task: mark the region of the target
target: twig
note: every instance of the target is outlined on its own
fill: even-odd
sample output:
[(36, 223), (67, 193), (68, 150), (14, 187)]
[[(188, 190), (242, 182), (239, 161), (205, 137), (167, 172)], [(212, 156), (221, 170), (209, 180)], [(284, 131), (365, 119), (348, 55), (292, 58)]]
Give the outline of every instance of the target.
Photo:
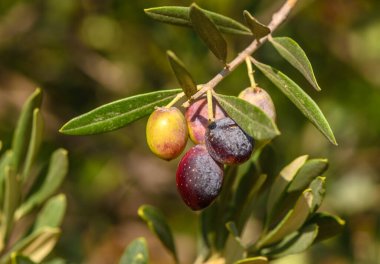
[[(253, 53), (264, 43), (269, 39), (269, 34), (259, 40), (255, 40), (251, 42), (252, 43), (234, 58), (228, 65), (230, 67), (226, 67), (221, 71), (207, 83), (203, 85), (201, 89), (191, 97), (191, 100), (195, 100), (201, 96), (206, 92), (213, 89), (220, 82), (227, 76), (237, 68), (240, 64), (244, 62), (246, 57), (251, 55)], [(298, 0), (287, 0), (281, 8), (277, 12), (273, 14), (272, 19), (268, 26), (271, 31), (271, 33), (277, 29), (279, 25), (280, 25), (285, 21), (289, 14), (292, 9)], [(189, 100), (181, 106), (188, 107), (189, 105)]]

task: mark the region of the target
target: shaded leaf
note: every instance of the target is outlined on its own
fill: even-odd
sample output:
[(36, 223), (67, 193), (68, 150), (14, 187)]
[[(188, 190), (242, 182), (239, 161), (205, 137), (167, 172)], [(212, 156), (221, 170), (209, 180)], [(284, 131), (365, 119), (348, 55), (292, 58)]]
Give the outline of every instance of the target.
[(235, 223), (236, 222), (231, 221), (226, 223), (226, 228), (231, 236), (232, 236), (241, 248), (245, 248), (245, 247), (242, 241), (239, 233), (240, 233)]
[(280, 134), (276, 125), (271, 118), (266, 115), (261, 109), (241, 99), (234, 96), (229, 96), (217, 94), (215, 98), (228, 114), (244, 131), (257, 140), (269, 140)]
[(1, 140), (0, 141), (0, 152), (2, 149), (3, 144)]
[(325, 212), (318, 212), (313, 215), (313, 217), (307, 223), (311, 225), (314, 224), (318, 225), (319, 229), (318, 235), (317, 236), (314, 242), (316, 243), (323, 240), (328, 239), (337, 235), (342, 232), (343, 229), (345, 225), (345, 221), (339, 217)]
[(28, 257), (17, 254), (13, 254), (11, 258), (11, 263), (14, 264), (33, 264), (36, 262), (34, 262), (29, 258)]
[(64, 194), (59, 194), (49, 199), (39, 213), (36, 219), (33, 231), (35, 232), (42, 228), (49, 227), (53, 228), (61, 226), (66, 210), (66, 198)]
[(68, 169), (68, 152), (64, 149), (57, 149), (52, 155), (50, 161), (49, 168), (46, 177), (43, 183), (39, 190), (33, 193), (26, 202), (22, 204), (16, 212), (15, 219), (19, 219), (26, 214), (35, 207), (41, 204), (52, 195), (57, 191), (64, 179), (67, 173)]
[(33, 113), (35, 108), (39, 108), (41, 104), (42, 98), (42, 93), (41, 89), (37, 88), (31, 96), (27, 100), (24, 104), (19, 118), (16, 126), (12, 141), (12, 149), (14, 153), (13, 160), (13, 164), (17, 174), (20, 170), (22, 161), (24, 159), (27, 149), (28, 143), (27, 143), (30, 137), (30, 132), (33, 120)]
[(189, 15), (193, 28), (206, 45), (215, 56), (224, 63), (226, 63), (227, 55), (227, 44), (225, 40), (215, 24), (196, 4), (192, 4), (190, 8)]
[(284, 167), (276, 178), (271, 188), (268, 196), (267, 209), (268, 221), (270, 220), (274, 210), (277, 205), (282, 198), (288, 187), (293, 180), (297, 173), (300, 169), (305, 163), (308, 158), (308, 154), (297, 158), (285, 167)]
[(178, 262), (178, 259), (175, 246), (174, 241), (170, 227), (167, 223), (165, 218), (161, 212), (156, 208), (152, 206), (148, 205), (142, 205), (138, 210), (138, 215), (145, 221), (152, 232), (154, 232), (166, 248), (170, 251), (177, 262)]
[(311, 191), (312, 189), (313, 199), (311, 205), (311, 212), (315, 212), (320, 206), (323, 200), (325, 193), (325, 177), (321, 177), (319, 176), (311, 182), (310, 187)]
[(287, 190), (289, 192), (302, 190), (306, 188), (311, 182), (313, 180), (318, 176), (322, 175), (327, 169), (328, 167), (328, 160), (326, 159), (311, 159), (306, 162), (300, 169), (297, 173)]
[(258, 256), (260, 257), (255, 257), (243, 259), (236, 262), (233, 264), (268, 264), (269, 262), (267, 258), (262, 256)]
[(300, 46), (292, 39), (288, 37), (276, 37), (270, 39), (270, 42), (283, 58), (289, 62), (295, 68), (302, 73), (302, 74), (314, 88), (318, 91), (322, 90), (321, 89), (318, 84), (313, 71), (312, 66), (306, 54)]
[[(190, 8), (181, 6), (163, 6), (159, 7), (149, 8), (144, 10), (147, 15), (152, 18), (158, 21), (162, 22), (181, 26), (192, 27), (192, 24), (190, 19), (189, 12)], [(242, 24), (228, 17), (206, 10), (202, 9), (208, 16), (216, 25), (221, 32), (226, 33), (246, 35), (251, 35), (250, 30)]]
[(163, 106), (169, 103), (181, 90), (179, 89), (174, 89), (172, 90), (166, 90), (143, 94), (138, 95), (119, 100), (103, 105), (71, 120), (60, 129), (60, 132), (71, 135), (86, 135), (102, 133), (112, 131), (122, 127), (147, 115), (154, 111), (156, 106)]
[(27, 152), (25, 160), (25, 164), (21, 176), (22, 174), (22, 180), (23, 182), (27, 178), (30, 171), (32, 165), (36, 157), (42, 140), (43, 128), (43, 119), (39, 109), (35, 108), (33, 114), (33, 119), (32, 126), (31, 135)]
[(197, 92), (197, 86), (191, 75), (187, 70), (183, 62), (171, 51), (167, 51), (168, 59), (178, 81), (186, 96), (189, 98)]
[(276, 245), (270, 248), (264, 249), (260, 252), (263, 254), (271, 257), (272, 258), (280, 258), (288, 255), (300, 253), (308, 249), (312, 245), (318, 234), (318, 226), (315, 224), (309, 225), (301, 229), (300, 231), (290, 235), (282, 241)]
[(145, 238), (141, 237), (140, 237), (131, 242), (125, 250), (119, 262), (119, 264), (147, 264), (149, 260), (148, 256), (148, 252), (147, 245)]
[(261, 23), (255, 18), (246, 10), (244, 10), (243, 13), (246, 23), (254, 36), (256, 40), (260, 40), (263, 37), (267, 36), (272, 31), (267, 26)]
[(288, 235), (294, 232), (300, 228), (304, 224), (308, 217), (310, 213), (310, 209), (312, 205), (313, 199), (312, 191), (310, 189), (306, 189), (301, 195), (297, 201), (293, 209), (291, 209), (288, 213), (283, 219), (275, 228), (271, 230), (259, 240), (256, 246), (259, 248), (269, 245), (279, 241)]
[(4, 185), (3, 183), (5, 179), (5, 175), (6, 171), (5, 168), (7, 167), (11, 167), (12, 163), (13, 150), (8, 150), (1, 156), (0, 161), (0, 204), (3, 204), (4, 196)]
[(311, 97), (304, 92), (297, 84), (281, 72), (269, 66), (259, 62), (255, 60), (253, 60), (254, 63), (260, 71), (280, 89), (293, 103), (310, 121), (332, 144), (337, 145), (334, 135), (325, 117), (320, 109), (317, 104), (313, 101)]

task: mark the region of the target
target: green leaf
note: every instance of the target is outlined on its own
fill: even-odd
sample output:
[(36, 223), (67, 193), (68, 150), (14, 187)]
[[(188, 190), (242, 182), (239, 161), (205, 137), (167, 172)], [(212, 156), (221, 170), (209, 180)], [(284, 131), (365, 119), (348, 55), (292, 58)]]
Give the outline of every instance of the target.
[(145, 238), (141, 237), (140, 237), (131, 242), (127, 248), (125, 250), (119, 262), (119, 264), (147, 264), (149, 260), (148, 256), (148, 252), (147, 245)]
[(13, 137), (12, 144), (12, 149), (14, 153), (13, 160), (13, 164), (17, 174), (20, 170), (22, 161), (24, 158), (27, 150), (28, 140), (30, 136), (30, 130), (32, 125), (33, 119), (33, 113), (35, 108), (39, 108), (41, 104), (42, 98), (42, 93), (41, 89), (37, 88), (33, 94), (29, 97), (23, 106)]
[(12, 253), (11, 262), (13, 264), (33, 264), (36, 262), (33, 262), (30, 258), (14, 253), (13, 255)]
[(302, 229), (298, 232), (293, 233), (295, 234), (290, 235), (282, 241), (276, 245), (270, 248), (264, 249), (260, 253), (271, 257), (272, 258), (280, 258), (288, 255), (300, 253), (308, 249), (312, 245), (318, 234), (318, 225), (314, 224), (313, 225), (309, 225)]
[(322, 175), (327, 169), (328, 167), (328, 160), (326, 159), (311, 159), (306, 162), (299, 170), (287, 190), (289, 192), (295, 191), (299, 191), (305, 189), (311, 182), (313, 180), (318, 176)]
[(171, 230), (169, 226), (166, 221), (166, 220), (161, 211), (154, 207), (149, 205), (142, 205), (138, 210), (138, 215), (145, 221), (152, 232), (154, 232), (163, 244), (170, 252), (173, 256), (177, 263), (178, 259), (175, 246), (174, 241)]
[(35, 232), (43, 228), (48, 227), (54, 228), (59, 227), (62, 223), (65, 214), (66, 208), (66, 198), (64, 194), (59, 194), (49, 199), (39, 213), (36, 219), (34, 227), (33, 232)]
[(3, 144), (1, 140), (0, 141), (0, 152), (2, 149)]
[[(190, 8), (181, 6), (164, 6), (160, 7), (149, 8), (144, 10), (147, 15), (152, 18), (158, 21), (170, 24), (188, 27), (192, 27), (192, 24), (190, 20), (189, 12)], [(228, 17), (206, 10), (202, 9), (217, 26), (220, 31), (224, 33), (236, 34), (245, 35), (252, 35), (249, 29), (240, 23)]]
[(60, 229), (47, 227), (31, 234), (23, 239), (18, 241), (12, 248), (10, 252), (6, 255), (2, 257), (0, 263), (9, 262), (11, 255), (17, 252), (17, 254), (25, 256), (29, 258), (34, 262), (40, 263), (45, 257), (49, 254), (56, 244), (60, 234)]
[(307, 219), (310, 213), (311, 205), (313, 201), (313, 197), (311, 189), (306, 189), (301, 195), (297, 201), (293, 209), (291, 209), (288, 213), (283, 219), (275, 228), (271, 230), (259, 240), (256, 246), (257, 248), (261, 248), (265, 246), (270, 245), (279, 241), (283, 239), (283, 238), (301, 228)]
[(226, 227), (229, 233), (235, 240), (241, 248), (245, 248), (245, 246), (242, 241), (239, 233), (240, 233), (235, 223), (236, 222), (231, 221), (226, 223)]
[(271, 32), (270, 28), (265, 25), (261, 23), (255, 18), (246, 10), (244, 10), (243, 13), (246, 23), (257, 41), (264, 37), (271, 33)]
[(163, 106), (169, 103), (181, 90), (179, 89), (174, 89), (172, 90), (167, 90), (137, 95), (109, 103), (99, 107), (89, 112), (75, 118), (66, 123), (60, 130), (61, 133), (72, 135), (87, 135), (107, 132), (115, 130), (141, 118), (153, 112), (156, 106)]
[(261, 109), (239, 98), (232, 96), (228, 96), (219, 94), (214, 96), (216, 99), (228, 114), (244, 131), (257, 140), (269, 140), (280, 134), (276, 125), (271, 118), (266, 115)]
[(167, 51), (167, 53), (170, 64), (177, 79), (186, 96), (189, 98), (197, 92), (197, 86), (191, 75), (187, 70), (183, 62), (171, 51)]
[(25, 181), (29, 174), (30, 170), (39, 150), (40, 145), (42, 140), (43, 128), (43, 118), (38, 108), (35, 108), (33, 114), (32, 131), (26, 156), (25, 163), (21, 176), (22, 177), (22, 181)]
[(260, 257), (255, 257), (243, 259), (236, 262), (233, 264), (268, 264), (269, 262), (267, 258), (262, 256), (258, 256)]
[(318, 212), (313, 215), (313, 217), (309, 220), (308, 224), (313, 225), (311, 224), (315, 224), (319, 226), (319, 230), (318, 234), (314, 242), (315, 243), (328, 239), (337, 235), (342, 232), (343, 229), (345, 225), (345, 221), (339, 217), (334, 215), (329, 214), (325, 212)]
[(259, 62), (255, 60), (253, 60), (254, 63), (260, 71), (280, 89), (293, 103), (315, 126), (332, 144), (337, 145), (335, 138), (331, 129), (325, 117), (320, 109), (317, 104), (313, 101), (311, 97), (304, 92), (298, 85), (281, 72), (269, 66)]
[(1, 239), (0, 244), (0, 250), (5, 245), (9, 235), (13, 227), (14, 221), (14, 214), (20, 201), (20, 190), (19, 181), (16, 174), (14, 170), (7, 166), (5, 169), (5, 193), (3, 211), (2, 220), (0, 228)]
[(30, 197), (27, 201), (20, 206), (15, 215), (16, 219), (20, 219), (21, 217), (25, 215), (29, 212), (35, 207), (40, 205), (47, 199), (55, 193), (60, 186), (64, 179), (67, 173), (68, 169), (68, 152), (64, 149), (57, 149), (52, 155), (50, 161), (48, 172), (46, 177), (42, 185), (39, 190), (34, 193)]
[(318, 84), (313, 71), (312, 66), (310, 62), (302, 48), (292, 39), (288, 37), (276, 37), (270, 39), (270, 42), (283, 58), (289, 62), (295, 68), (302, 73), (302, 74), (314, 88), (318, 91), (322, 90), (321, 89)]
[(6, 172), (5, 168), (7, 167), (11, 167), (13, 159), (13, 152), (12, 150), (8, 150), (1, 156), (0, 161), (0, 204), (3, 204), (4, 196), (4, 185), (3, 183), (5, 179)]
[(311, 205), (311, 213), (315, 212), (320, 206), (323, 200), (325, 193), (325, 179), (327, 178), (319, 176), (311, 182), (310, 187), (311, 191), (312, 189), (313, 199)]
[(305, 163), (308, 158), (308, 154), (297, 158), (285, 167), (284, 167), (276, 178), (271, 188), (268, 197), (267, 208), (268, 222), (272, 216), (277, 205), (282, 198), (288, 187), (293, 180), (297, 173), (300, 169)]
[(193, 28), (206, 45), (215, 56), (225, 64), (227, 57), (227, 44), (225, 40), (215, 24), (196, 4), (192, 4), (190, 8), (189, 15)]

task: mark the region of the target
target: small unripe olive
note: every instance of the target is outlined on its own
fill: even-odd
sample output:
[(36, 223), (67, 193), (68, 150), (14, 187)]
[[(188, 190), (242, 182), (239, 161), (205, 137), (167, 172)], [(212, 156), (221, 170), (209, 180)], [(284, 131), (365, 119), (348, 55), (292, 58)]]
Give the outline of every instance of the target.
[[(202, 97), (191, 104), (187, 109), (185, 113), (185, 117), (186, 119), (189, 132), (190, 139), (196, 144), (204, 144), (205, 133), (209, 122), (208, 110), (207, 99)], [(218, 103), (213, 99), (213, 106), (214, 118), (217, 120), (228, 116)]]
[(171, 160), (179, 156), (185, 148), (188, 137), (188, 133), (185, 119), (180, 110), (174, 107), (167, 108), (163, 107), (159, 107), (149, 117), (146, 128), (146, 136), (148, 145), (152, 152), (160, 158), (167, 160)]
[(270, 96), (264, 89), (257, 87), (254, 88), (248, 87), (241, 92), (238, 97), (256, 106), (262, 110), (267, 115), (273, 120), (277, 119), (276, 118), (276, 113), (274, 104)]

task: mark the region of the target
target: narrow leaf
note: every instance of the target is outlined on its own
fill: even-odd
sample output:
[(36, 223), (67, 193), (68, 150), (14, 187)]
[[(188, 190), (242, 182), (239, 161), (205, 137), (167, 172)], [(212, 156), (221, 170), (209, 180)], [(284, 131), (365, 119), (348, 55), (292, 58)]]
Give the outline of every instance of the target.
[(33, 120), (33, 112), (35, 108), (39, 108), (41, 104), (42, 98), (42, 92), (38, 87), (33, 94), (29, 97), (23, 106), (13, 137), (12, 144), (12, 149), (14, 153), (13, 164), (17, 174), (20, 170), (21, 166), (27, 150), (28, 142), (30, 136), (30, 132)]
[(156, 106), (163, 106), (170, 102), (181, 90), (179, 89), (172, 90), (167, 90), (137, 95), (109, 103), (99, 107), (89, 112), (75, 118), (66, 123), (60, 130), (61, 133), (72, 135), (86, 135), (102, 133), (112, 131), (122, 127), (147, 115), (154, 111)]
[(285, 167), (284, 167), (276, 178), (270, 190), (268, 198), (267, 207), (268, 221), (270, 220), (274, 210), (277, 205), (282, 198), (286, 190), (300, 169), (305, 163), (308, 158), (308, 154), (297, 158)]
[[(152, 18), (158, 21), (165, 23), (182, 26), (189, 27), (193, 27), (190, 19), (189, 12), (190, 8), (181, 6), (164, 6), (160, 7), (149, 8), (144, 10), (147, 15)], [(202, 9), (208, 16), (217, 26), (220, 31), (224, 33), (236, 34), (245, 35), (251, 35), (250, 30), (242, 24), (228, 17), (206, 10)]]
[(322, 90), (321, 89), (318, 84), (313, 71), (312, 66), (310, 62), (302, 48), (292, 39), (288, 37), (277, 37), (272, 39), (271, 37), (270, 42), (283, 58), (289, 62), (295, 68), (302, 73), (302, 74), (314, 88), (318, 91)]
[(43, 228), (48, 227), (54, 228), (59, 227), (62, 223), (65, 214), (66, 208), (66, 198), (64, 194), (59, 194), (49, 199), (39, 213), (36, 220), (33, 231), (35, 232)]
[(168, 58), (173, 71), (178, 81), (186, 96), (189, 98), (197, 92), (197, 88), (196, 84), (191, 75), (187, 70), (183, 62), (171, 51), (167, 51)]
[(231, 221), (227, 223), (226, 224), (226, 228), (229, 232), (229, 233), (240, 246), (240, 247), (244, 249), (245, 247), (242, 241), (239, 233), (240, 233), (235, 223), (236, 222)]
[(260, 71), (280, 89), (293, 103), (315, 126), (332, 144), (337, 145), (335, 138), (327, 120), (318, 106), (298, 85), (281, 72), (267, 65), (261, 63), (255, 60), (253, 61)]
[(215, 24), (196, 4), (192, 4), (190, 8), (189, 14), (190, 18), (193, 28), (206, 45), (215, 56), (225, 64), (227, 57), (227, 44), (225, 40)]
[(259, 241), (257, 244), (257, 248), (261, 248), (279, 241), (288, 235), (294, 232), (300, 228), (305, 222), (310, 214), (310, 210), (313, 199), (312, 191), (310, 189), (306, 189), (301, 195), (297, 201), (293, 209), (288, 212), (288, 213), (279, 224), (261, 239)]
[(233, 264), (268, 264), (269, 262), (267, 258), (262, 256), (258, 256), (260, 257), (255, 257), (243, 259), (236, 262)]
[(34, 262), (29, 258), (22, 255), (21, 255), (14, 253), (11, 258), (11, 264), (33, 264), (36, 262)]
[(23, 216), (29, 212), (35, 207), (40, 205), (47, 199), (55, 193), (60, 186), (64, 179), (67, 173), (68, 169), (68, 162), (67, 151), (64, 149), (58, 149), (52, 154), (47, 175), (42, 185), (39, 190), (34, 193), (30, 197), (27, 201), (20, 206), (15, 215), (16, 219), (19, 219)]
[(261, 253), (268, 256), (272, 258), (280, 258), (288, 255), (300, 253), (308, 249), (312, 245), (318, 234), (318, 225), (314, 224), (313, 225), (309, 225), (302, 229), (298, 232), (296, 232), (288, 237), (276, 245), (270, 248), (262, 250)]
[(0, 141), (0, 152), (2, 149), (3, 144), (1, 140)]
[(244, 10), (243, 13), (246, 23), (257, 41), (264, 37), (268, 35), (272, 31), (267, 26), (261, 23), (255, 18), (246, 10)]
[(4, 186), (3, 182), (5, 181), (6, 170), (6, 167), (10, 167), (12, 166), (13, 156), (13, 152), (12, 150), (8, 150), (1, 156), (0, 161), (0, 204), (3, 204), (4, 196)]
[(29, 173), (33, 163), (36, 157), (42, 140), (43, 126), (43, 119), (39, 109), (35, 108), (33, 114), (32, 131), (26, 156), (25, 163), (22, 173), (22, 181), (25, 181), (28, 176)]
[(271, 118), (266, 115), (261, 109), (239, 98), (232, 96), (220, 95), (215, 95), (215, 97), (220, 104), (228, 114), (244, 131), (257, 140), (269, 140), (280, 134), (276, 125)]
[(328, 167), (328, 160), (326, 159), (311, 159), (306, 162), (300, 169), (297, 173), (287, 190), (289, 192), (295, 191), (299, 191), (305, 189), (311, 182), (313, 180), (318, 176), (322, 175), (327, 169)]
[(119, 262), (119, 264), (148, 264), (149, 259), (148, 254), (147, 244), (145, 238), (141, 237), (140, 237), (131, 242), (125, 250)]
[(343, 229), (345, 225), (345, 221), (340, 218), (340, 217), (323, 212), (318, 212), (313, 215), (313, 216), (308, 223), (309, 224), (314, 224), (318, 225), (319, 229), (318, 235), (314, 242), (316, 243), (317, 242), (325, 240), (335, 236), (342, 232)]
[(311, 205), (311, 213), (314, 213), (319, 208), (322, 203), (323, 199), (325, 195), (325, 177), (320, 177), (320, 176), (315, 179), (314, 179), (310, 185), (310, 189), (312, 190), (313, 198)]
[(171, 230), (169, 226), (166, 221), (166, 220), (161, 211), (156, 208), (152, 206), (146, 205), (142, 205), (138, 210), (138, 215), (145, 221), (152, 232), (154, 232), (166, 248), (171, 252), (177, 263), (178, 259), (175, 246), (174, 241)]

